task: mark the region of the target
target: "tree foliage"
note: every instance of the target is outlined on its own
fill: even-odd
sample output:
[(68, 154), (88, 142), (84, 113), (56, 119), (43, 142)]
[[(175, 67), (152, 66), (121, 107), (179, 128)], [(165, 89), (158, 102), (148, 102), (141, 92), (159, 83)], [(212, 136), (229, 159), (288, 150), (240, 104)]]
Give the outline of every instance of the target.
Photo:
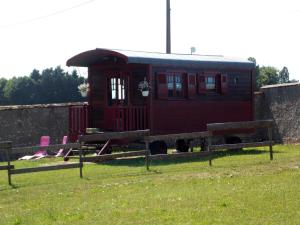
[(289, 78), (289, 73), (288, 68), (284, 66), (283, 68), (279, 73), (279, 83), (288, 83), (290, 81)]
[(8, 80), (4, 79), (0, 79), (0, 104), (4, 105), (25, 104), (40, 104), (55, 103), (72, 102), (81, 101), (85, 100), (83, 99), (78, 91), (78, 86), (84, 82), (85, 82), (85, 78), (78, 76), (75, 70), (71, 73), (66, 72), (60, 67), (56, 67), (55, 69), (51, 68), (47, 68), (40, 73), (38, 70), (34, 69), (30, 75), (16, 78), (16, 77)]
[(249, 57), (248, 60), (255, 63), (256, 67), (255, 66), (256, 74), (256, 90), (257, 90), (261, 87), (266, 85), (270, 85), (284, 83), (299, 82), (296, 80), (289, 80), (289, 72), (287, 67), (283, 67), (283, 69), (279, 71), (277, 68), (270, 66), (264, 66), (260, 67), (256, 62), (256, 59), (253, 57)]
[(267, 66), (262, 66), (259, 71), (258, 82), (259, 86), (268, 85), (278, 84), (279, 82), (279, 72), (275, 67)]

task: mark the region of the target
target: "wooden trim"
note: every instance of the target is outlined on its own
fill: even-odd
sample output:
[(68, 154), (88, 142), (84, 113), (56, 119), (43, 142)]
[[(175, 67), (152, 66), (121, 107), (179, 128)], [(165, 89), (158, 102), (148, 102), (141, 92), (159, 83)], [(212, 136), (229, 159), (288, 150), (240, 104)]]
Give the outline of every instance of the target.
[(210, 131), (228, 130), (231, 129), (244, 129), (261, 128), (265, 128), (272, 127), (273, 125), (273, 120), (256, 120), (258, 121), (253, 121), (235, 122), (217, 123), (215, 123), (207, 124), (207, 130)]
[(54, 170), (67, 169), (76, 168), (80, 167), (80, 163), (73, 163), (71, 164), (54, 165), (48, 166), (35, 167), (29, 168), (25, 168), (10, 170), (11, 174), (17, 174), (30, 173), (34, 172), (49, 171)]
[(198, 158), (206, 156), (209, 156), (211, 153), (207, 151), (203, 151), (205, 152), (192, 152), (182, 153), (168, 154), (164, 154), (152, 155), (148, 156), (149, 158), (149, 160), (163, 160), (180, 159), (185, 159)]
[(161, 135), (151, 136), (147, 136), (143, 139), (149, 142), (157, 141), (161, 140), (165, 141), (169, 140), (186, 139), (204, 138), (209, 136), (210, 135), (209, 132), (205, 131), (206, 132), (199, 132), (185, 133), (175, 134)]
[(98, 162), (110, 160), (118, 158), (128, 157), (141, 156), (145, 156), (147, 153), (146, 149), (141, 151), (136, 151), (120, 153), (112, 154), (103, 155), (87, 157), (82, 158), (82, 161), (85, 162)]
[[(268, 146), (270, 145), (270, 141), (266, 141), (264, 142), (257, 142), (245, 143), (229, 144), (215, 145), (211, 145), (210, 148), (212, 150), (230, 149), (236, 149), (240, 148), (255, 147)], [(272, 143), (273, 145), (273, 142)]]
[(130, 131), (122, 132), (106, 132), (98, 134), (85, 135), (80, 137), (79, 138), (80, 142), (99, 141), (104, 141), (109, 139), (113, 140), (120, 139), (125, 139), (136, 140), (143, 139), (145, 136), (149, 135), (149, 129), (145, 130)]

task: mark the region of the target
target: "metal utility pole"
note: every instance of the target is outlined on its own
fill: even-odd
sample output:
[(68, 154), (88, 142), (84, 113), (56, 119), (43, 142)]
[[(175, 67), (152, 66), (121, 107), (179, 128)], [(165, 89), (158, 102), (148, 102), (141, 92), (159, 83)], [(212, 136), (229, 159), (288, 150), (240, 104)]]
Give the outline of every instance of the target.
[(166, 53), (169, 54), (171, 53), (171, 32), (170, 15), (170, 10), (171, 12), (170, 4), (170, 0), (166, 0)]

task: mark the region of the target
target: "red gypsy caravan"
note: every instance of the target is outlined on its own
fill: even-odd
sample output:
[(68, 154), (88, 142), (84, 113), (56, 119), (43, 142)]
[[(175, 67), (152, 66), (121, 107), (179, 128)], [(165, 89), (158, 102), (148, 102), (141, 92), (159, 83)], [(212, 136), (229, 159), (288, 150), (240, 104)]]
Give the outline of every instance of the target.
[(178, 54), (170, 54), (146, 52), (102, 49), (95, 49), (78, 54), (67, 61), (67, 66), (88, 67), (88, 82), (89, 86), (88, 99), (88, 105), (70, 107), (70, 136), (74, 141), (78, 135), (84, 133), (86, 127), (97, 128), (102, 131), (124, 131), (150, 129), (151, 134), (166, 134), (199, 131), (206, 131), (206, 123), (245, 121), (253, 120), (254, 110), (255, 64), (247, 60), (239, 60), (218, 56)]

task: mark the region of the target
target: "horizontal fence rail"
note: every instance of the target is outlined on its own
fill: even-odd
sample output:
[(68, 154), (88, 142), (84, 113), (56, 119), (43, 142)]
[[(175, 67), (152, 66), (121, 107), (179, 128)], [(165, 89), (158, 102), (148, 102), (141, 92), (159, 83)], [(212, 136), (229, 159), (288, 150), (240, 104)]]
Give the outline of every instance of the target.
[(20, 147), (12, 148), (12, 152), (15, 153), (19, 154), (38, 151), (41, 150), (49, 151), (53, 151), (61, 149), (80, 148), (81, 145), (78, 143), (70, 143), (66, 144), (61, 144), (45, 146), (36, 146), (24, 147)]
[[(249, 148), (247, 147), (257, 147), (268, 146), (270, 145), (270, 141), (265, 141), (263, 142), (258, 142), (244, 143), (230, 144), (214, 145), (210, 146), (211, 150), (215, 150), (230, 149)], [(271, 143), (274, 144), (274, 142)]]
[(8, 170), (10, 167), (10, 169), (14, 169), (14, 165), (9, 165), (11, 166), (5, 165), (1, 165), (0, 168), (0, 170)]
[(207, 124), (207, 130), (210, 131), (217, 131), (235, 129), (242, 129), (269, 128), (273, 126), (273, 120), (256, 120), (258, 121), (253, 121), (235, 122), (216, 123)]
[(194, 132), (190, 133), (185, 133), (175, 134), (161, 135), (149, 136), (145, 137), (145, 141), (151, 142), (155, 141), (159, 141), (161, 140), (166, 141), (182, 139), (192, 139), (201, 138), (205, 138), (209, 136), (209, 132)]
[(11, 174), (20, 174), (27, 173), (40, 172), (45, 171), (58, 170), (65, 169), (78, 168), (80, 167), (80, 163), (70, 163), (66, 164), (57, 165), (43, 166), (37, 167), (23, 168), (11, 170)]
[(144, 151), (136, 151), (120, 153), (113, 154), (101, 155), (97, 156), (83, 157), (82, 160), (84, 162), (100, 162), (114, 159), (121, 158), (129, 157), (144, 156), (147, 154), (147, 151), (143, 150)]
[(206, 151), (202, 152), (188, 152), (184, 153), (168, 154), (163, 154), (151, 155), (149, 156), (149, 160), (162, 160), (179, 159), (194, 159), (207, 156), (211, 154), (210, 153)]
[(124, 139), (133, 140), (137, 140), (144, 139), (145, 136), (149, 135), (150, 131), (148, 130), (136, 130), (138, 131), (134, 131), (116, 132), (107, 132), (96, 134), (85, 135), (80, 137), (79, 140), (81, 142), (104, 141), (111, 140)]

